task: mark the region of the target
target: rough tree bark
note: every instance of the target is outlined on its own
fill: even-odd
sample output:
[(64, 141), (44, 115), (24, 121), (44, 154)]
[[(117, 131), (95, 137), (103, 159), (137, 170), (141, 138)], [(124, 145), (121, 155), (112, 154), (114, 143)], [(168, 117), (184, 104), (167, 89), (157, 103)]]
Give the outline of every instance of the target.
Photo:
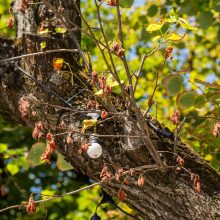
[[(172, 139), (160, 135), (151, 129), (151, 138), (160, 154), (162, 159), (169, 167), (165, 169), (155, 166), (147, 149), (140, 139), (135, 138), (131, 141), (134, 146), (134, 150), (125, 150), (124, 145), (128, 142), (126, 137), (100, 137), (100, 141), (103, 147), (103, 155), (97, 159), (91, 159), (85, 154), (78, 153), (81, 142), (87, 139), (75, 134), (73, 144), (66, 144), (66, 135), (57, 137), (57, 150), (63, 154), (73, 167), (96, 181), (100, 181), (100, 174), (104, 164), (108, 165), (110, 172), (114, 175), (118, 167), (122, 167), (126, 170), (134, 168), (134, 172), (127, 175), (128, 183), (124, 184), (115, 180), (103, 183), (102, 186), (112, 195), (116, 196), (119, 189), (124, 189), (127, 195), (124, 201), (138, 213), (142, 218), (151, 220), (156, 219), (164, 220), (187, 219), (193, 220), (202, 219), (220, 219), (220, 200), (219, 196), (220, 184), (220, 176), (188, 146), (178, 139), (177, 154), (184, 158), (185, 163), (184, 168), (177, 169), (176, 157), (172, 154), (174, 143)], [(53, 133), (69, 130), (79, 129), (85, 116), (82, 112), (73, 114), (72, 110), (86, 110), (86, 104), (91, 94), (89, 78), (80, 72), (78, 63), (79, 57), (78, 53), (66, 53), (62, 52), (28, 57), (13, 61), (0, 61), (0, 115), (14, 123), (21, 123), (32, 128), (37, 121), (43, 121), (47, 129), (51, 129)], [(0, 58), (4, 59), (23, 54), (36, 52), (40, 50), (39, 44), (43, 41), (47, 41), (47, 49), (70, 48), (76, 48), (68, 34), (57, 36), (41, 37), (37, 35), (37, 30), (47, 27), (53, 29), (60, 25), (58, 19), (43, 5), (30, 7), (23, 13), (18, 10), (22, 1), (16, 0), (14, 4), (17, 32), (17, 40), (0, 39)], [(100, 124), (97, 129), (99, 135), (126, 134), (125, 127), (132, 126), (127, 117), (126, 119), (113, 119)], [(54, 57), (64, 57), (66, 61), (70, 63), (74, 72), (73, 76), (74, 80), (73, 85), (54, 71), (51, 64)], [(80, 19), (74, 8), (74, 0), (62, 1), (65, 13), (80, 27)], [(199, 175), (202, 183), (201, 193), (196, 192), (189, 174), (186, 170)], [(19, 110), (19, 106), (22, 100), (26, 100), (30, 103), (28, 118), (23, 118)], [(140, 174), (144, 176), (145, 182), (144, 186), (138, 186), (136, 182)], [(70, 102), (71, 106), (59, 98), (57, 94), (66, 100), (78, 93)], [(37, 80), (34, 82), (18, 68), (21, 68)], [(150, 119), (157, 127), (161, 128), (160, 123)], [(59, 5), (59, 1), (50, 0), (53, 5)], [(75, 31), (77, 37), (80, 42), (80, 33)], [(130, 135), (136, 135), (135, 131), (131, 129)], [(146, 165), (152, 165), (151, 169), (146, 169)], [(57, 128), (61, 123), (64, 128)], [(135, 170), (138, 166), (143, 168)]]

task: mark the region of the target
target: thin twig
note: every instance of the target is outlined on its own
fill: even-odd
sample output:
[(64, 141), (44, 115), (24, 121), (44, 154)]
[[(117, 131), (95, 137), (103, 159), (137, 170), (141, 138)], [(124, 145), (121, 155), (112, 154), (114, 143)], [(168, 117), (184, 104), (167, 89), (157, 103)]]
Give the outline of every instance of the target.
[(175, 134), (174, 143), (174, 153), (176, 153), (177, 145), (177, 139), (180, 132), (187, 117), (188, 116), (184, 116), (184, 118), (178, 127), (178, 125), (177, 125)]
[[(54, 200), (58, 198), (61, 198), (65, 196), (76, 194), (82, 191), (89, 189), (93, 187), (101, 184), (103, 182), (101, 181), (94, 183), (88, 186), (86, 186), (82, 188), (69, 192), (64, 194), (53, 196), (51, 198), (39, 200), (35, 201), (36, 204), (41, 203), (43, 203), (49, 201)], [(20, 209), (21, 207), (25, 207), (29, 204), (25, 203), (26, 204), (22, 203), (21, 203), (20, 205), (16, 205), (10, 206), (0, 210), (0, 214), (1, 213), (8, 210), (12, 209), (16, 209), (16, 208)]]
[(149, 101), (149, 105), (147, 109), (144, 114), (144, 117), (147, 115), (150, 110), (153, 103), (153, 98), (155, 94), (156, 90), (158, 86), (159, 74), (162, 70), (164, 67), (166, 63), (167, 58), (165, 58), (163, 62), (163, 63), (160, 68), (156, 74), (156, 79), (154, 89), (152, 93), (149, 98), (150, 99)]
[(72, 108), (73, 106), (69, 103), (63, 98), (54, 91), (49, 88), (42, 83), (36, 79), (31, 75), (24, 70), (22, 68), (15, 64), (15, 67), (19, 70), (25, 75), (33, 81), (44, 90), (47, 92), (52, 94), (68, 106)]
[[(127, 60), (125, 54), (122, 57), (123, 65), (124, 63), (125, 70), (129, 84), (130, 94), (133, 100), (135, 100), (134, 95), (133, 85), (132, 82), (132, 78), (128, 65)], [(117, 7), (117, 11), (118, 27), (118, 34), (121, 44), (122, 48), (125, 49), (123, 36), (122, 27), (122, 22), (120, 9), (119, 4), (119, 2), (116, 7)]]
[(140, 75), (142, 71), (144, 64), (147, 58), (155, 53), (160, 47), (162, 43), (161, 41), (156, 48), (152, 51), (149, 53), (144, 55), (142, 58), (138, 71), (136, 75), (136, 79), (134, 87), (134, 91), (135, 93), (136, 89)]
[(1, 59), (0, 62), (3, 62), (15, 60), (23, 58), (32, 56), (41, 55), (52, 53), (63, 52), (73, 52), (75, 53), (79, 51), (76, 49), (56, 49), (54, 50), (50, 50), (44, 51), (33, 53), (26, 54), (18, 56), (5, 59)]

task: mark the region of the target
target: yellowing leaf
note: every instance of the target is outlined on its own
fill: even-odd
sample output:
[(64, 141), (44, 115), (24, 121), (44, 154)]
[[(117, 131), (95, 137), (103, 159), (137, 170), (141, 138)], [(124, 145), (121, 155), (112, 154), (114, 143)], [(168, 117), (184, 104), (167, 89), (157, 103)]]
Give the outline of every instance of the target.
[(11, 174), (12, 175), (14, 175), (19, 172), (19, 166), (17, 164), (13, 163), (9, 163), (9, 165), (8, 163), (6, 167), (7, 169)]
[(56, 164), (58, 169), (62, 171), (72, 170), (73, 168), (70, 163), (67, 162), (64, 158), (64, 156), (59, 153), (58, 152), (57, 160)]
[(152, 40), (153, 42), (158, 40), (162, 37), (159, 35), (158, 35), (152, 38)]
[(3, 143), (0, 143), (0, 153), (4, 152), (8, 149), (8, 145)]
[(50, 32), (49, 29), (45, 29), (43, 30), (38, 32), (39, 36), (40, 35), (46, 34)]
[(164, 23), (164, 21), (162, 22), (155, 23), (149, 24), (149, 25), (146, 30), (149, 32), (151, 32), (156, 31), (161, 29)]
[(94, 94), (99, 96), (103, 94), (103, 90), (101, 89), (99, 90)]
[(207, 161), (211, 161), (212, 159), (212, 155), (211, 154), (207, 154), (204, 159)]
[(55, 27), (55, 31), (58, 33), (65, 33), (67, 31), (66, 28), (57, 27), (56, 29)]
[(170, 34), (167, 39), (170, 40), (174, 41), (178, 41), (184, 38), (185, 34), (183, 35), (179, 35), (174, 32)]
[(53, 61), (53, 66), (55, 71), (60, 70), (62, 68), (64, 61), (64, 59), (62, 58), (54, 58)]
[(181, 18), (180, 17), (178, 21), (181, 26), (186, 29), (192, 30), (196, 30), (196, 28), (191, 26), (185, 19)]
[(40, 45), (41, 49), (44, 49), (46, 46), (46, 42), (44, 41), (45, 42), (41, 42)]
[(96, 119), (92, 119), (88, 120), (84, 120), (82, 123), (83, 127), (82, 128), (82, 132), (84, 133), (86, 129), (87, 129), (96, 125), (97, 121)]

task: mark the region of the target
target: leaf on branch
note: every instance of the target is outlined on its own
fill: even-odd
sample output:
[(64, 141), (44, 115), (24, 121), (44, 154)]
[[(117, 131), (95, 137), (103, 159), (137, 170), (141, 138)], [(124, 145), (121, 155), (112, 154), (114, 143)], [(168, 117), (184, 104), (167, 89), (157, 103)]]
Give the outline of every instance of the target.
[(197, 95), (197, 93), (193, 91), (186, 91), (178, 95), (176, 101), (177, 105), (183, 108), (188, 108), (194, 105), (195, 99), (195, 98)]
[(66, 171), (71, 170), (73, 169), (72, 165), (65, 160), (63, 155), (60, 154), (60, 153), (56, 153), (58, 154), (57, 159), (57, 160), (56, 164), (58, 169), (62, 171)]
[(49, 29), (45, 29), (43, 30), (38, 32), (39, 35), (43, 35), (48, 33), (52, 31), (49, 31)]
[(44, 41), (40, 43), (41, 50), (42, 49), (46, 48), (46, 42)]
[(14, 175), (18, 173), (19, 171), (19, 166), (14, 162), (16, 161), (14, 161), (10, 162), (8, 165), (7, 163), (6, 169), (11, 173), (9, 174)]
[(66, 32), (67, 31), (66, 28), (58, 27), (56, 28), (55, 29), (56, 33), (61, 33), (62, 34)]
[(28, 204), (26, 208), (26, 212), (29, 214), (31, 214), (35, 212), (36, 212), (36, 204), (32, 195), (31, 195), (29, 199)]
[(172, 32), (167, 38), (167, 40), (175, 41), (179, 41), (183, 39), (185, 36), (185, 34), (181, 35), (176, 34), (178, 33)]
[(98, 90), (95, 94), (95, 95), (100, 96), (103, 94), (103, 89)]
[(193, 30), (194, 31), (198, 29), (196, 28), (191, 26), (188, 22), (189, 21), (184, 20), (186, 19), (180, 18), (179, 17), (178, 22), (181, 26), (182, 27), (189, 30)]
[(181, 75), (177, 75), (177, 74), (175, 75), (170, 75), (165, 78), (163, 82), (165, 89), (168, 95), (173, 96), (179, 93), (181, 90), (183, 86), (183, 77)]
[(53, 67), (55, 71), (60, 70), (62, 67), (64, 63), (64, 59), (62, 58), (54, 58), (53, 61)]
[(161, 29), (162, 28), (164, 24), (164, 20), (156, 23), (153, 23), (149, 24), (146, 30), (149, 32), (157, 31)]
[(84, 133), (86, 129), (87, 129), (96, 125), (97, 124), (97, 120), (95, 119), (92, 119), (88, 120), (84, 120), (82, 123), (83, 128), (82, 126), (82, 132)]
[(124, 201), (125, 197), (126, 199), (126, 194), (124, 190), (122, 189), (120, 189), (117, 194), (118, 198), (122, 201)]
[(27, 155), (28, 162), (31, 164), (29, 165), (35, 166), (40, 165), (42, 163), (40, 157), (41, 159), (41, 156), (45, 150), (46, 148), (46, 144), (42, 142), (39, 142), (33, 145), (32, 146), (29, 152), (28, 153), (28, 157)]

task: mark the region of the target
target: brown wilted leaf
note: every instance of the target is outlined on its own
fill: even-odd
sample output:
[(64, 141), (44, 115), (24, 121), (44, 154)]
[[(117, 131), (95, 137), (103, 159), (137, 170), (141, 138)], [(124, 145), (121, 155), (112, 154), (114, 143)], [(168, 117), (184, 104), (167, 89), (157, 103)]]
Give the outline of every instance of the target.
[(126, 199), (126, 194), (124, 190), (122, 189), (120, 189), (117, 194), (118, 198), (122, 201), (124, 201), (125, 197)]

